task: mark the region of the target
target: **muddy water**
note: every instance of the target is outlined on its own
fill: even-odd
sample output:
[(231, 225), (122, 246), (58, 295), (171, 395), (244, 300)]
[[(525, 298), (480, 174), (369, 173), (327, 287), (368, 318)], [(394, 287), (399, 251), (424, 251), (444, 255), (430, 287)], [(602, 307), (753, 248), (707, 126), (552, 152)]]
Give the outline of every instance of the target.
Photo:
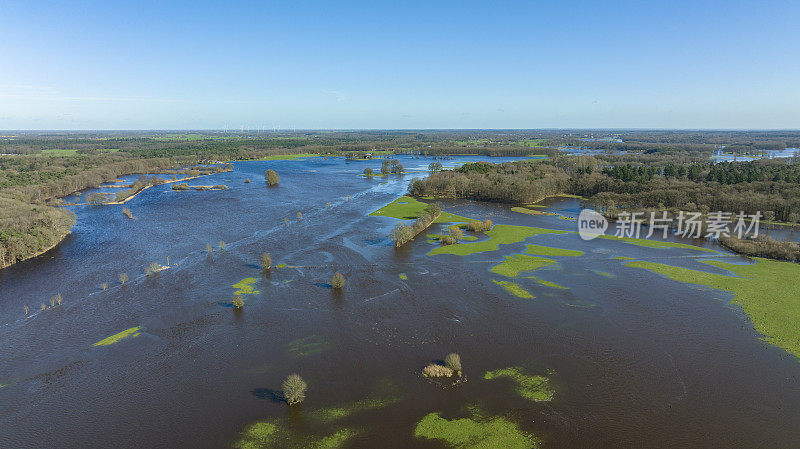
[[(285, 375), (298, 371), (309, 384), (308, 398), (294, 416), (320, 407), (344, 405), (368, 396), (380, 384), (393, 383), (400, 401), (377, 412), (358, 415), (357, 425), (365, 431), (349, 447), (443, 447), (412, 436), (415, 425), (427, 412), (440, 411), (447, 417), (464, 416), (465, 407), (476, 405), (490, 415), (503, 415), (544, 440), (546, 447), (797, 447), (800, 443), (800, 363), (782, 350), (763, 343), (737, 307), (727, 304), (729, 294), (674, 282), (647, 271), (628, 268), (612, 258), (619, 255), (695, 268), (701, 267), (696, 250), (645, 248), (607, 240), (582, 241), (576, 235), (543, 235), (490, 252), (464, 256), (425, 256), (434, 246), (422, 238), (396, 252), (385, 237), (397, 220), (366, 215), (403, 193), (411, 177), (365, 179), (357, 176), (367, 165), (377, 169), (380, 163), (326, 159), (236, 163), (234, 171), (195, 180), (189, 184), (227, 184), (229, 190), (174, 192), (167, 186), (153, 187), (127, 203), (136, 219), (126, 219), (119, 206), (75, 207), (79, 222), (69, 239), (43, 257), (0, 271), (0, 385), (0, 447), (108, 448), (113, 447), (211, 448), (231, 446), (248, 422), (286, 416), (290, 411), (273, 397)], [(526, 242), (582, 250), (585, 256), (558, 258), (558, 264), (533, 273), (569, 289), (553, 289), (522, 278), (515, 280), (537, 298), (517, 299), (492, 282), (489, 266), (525, 249)], [(481, 380), (485, 371), (515, 365), (539, 374), (551, 373), (556, 394), (551, 402), (532, 403), (515, 395), (510, 385)], [(515, 213), (502, 206), (472, 202), (450, 202), (446, 211), (501, 223), (574, 230), (575, 221)], [(452, 351), (460, 352), (468, 382), (455, 389), (441, 389), (419, 378), (418, 369)], [(241, 314), (229, 308), (234, 283), (251, 276), (257, 280)], [(142, 326), (141, 335), (109, 346), (93, 347), (94, 342), (133, 326)], [(262, 251), (288, 266), (263, 277), (256, 264)], [(24, 319), (23, 304), (33, 309), (60, 291), (65, 303)], [(154, 261), (164, 264), (168, 255), (175, 266), (154, 276), (144, 277), (144, 267)], [(337, 295), (326, 283), (336, 269), (348, 278), (343, 292)], [(572, 200), (550, 202), (551, 210), (570, 216), (580, 205)], [(271, 167), (282, 176), (279, 187), (265, 187), (262, 174)], [(207, 254), (204, 246), (225, 240), (227, 249)], [(431, 160), (405, 160), (405, 167), (423, 169)], [(131, 278), (123, 287), (115, 280), (122, 271)], [(702, 252), (703, 257), (739, 258)]]

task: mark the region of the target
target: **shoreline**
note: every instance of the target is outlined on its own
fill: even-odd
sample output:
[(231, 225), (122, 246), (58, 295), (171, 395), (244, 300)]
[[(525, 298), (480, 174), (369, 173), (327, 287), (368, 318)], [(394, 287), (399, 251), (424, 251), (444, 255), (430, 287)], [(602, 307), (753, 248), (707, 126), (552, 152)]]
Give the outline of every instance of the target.
[(56, 247), (65, 240), (67, 236), (71, 235), (71, 227), (70, 230), (61, 236), (59, 238), (55, 243), (48, 247), (38, 252), (23, 259), (12, 262), (12, 263), (0, 266), (0, 270), (10, 267), (16, 264), (30, 260), (45, 254)]

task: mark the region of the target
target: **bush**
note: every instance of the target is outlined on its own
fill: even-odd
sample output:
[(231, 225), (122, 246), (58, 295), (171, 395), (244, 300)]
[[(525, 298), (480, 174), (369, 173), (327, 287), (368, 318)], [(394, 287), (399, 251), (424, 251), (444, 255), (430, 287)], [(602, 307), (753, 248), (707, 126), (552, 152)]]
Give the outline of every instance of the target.
[(118, 278), (120, 282), (120, 283), (124, 285), (129, 279), (127, 274), (126, 273), (122, 273), (120, 274), (119, 274)]
[(428, 377), (450, 377), (454, 374), (452, 369), (446, 366), (431, 363), (423, 369), (423, 376)]
[(133, 219), (133, 215), (131, 211), (131, 210), (126, 207), (123, 207), (122, 211), (125, 216), (130, 219)]
[(179, 191), (185, 190), (189, 190), (190, 188), (188, 184), (186, 183), (182, 183), (178, 184), (173, 184), (171, 188), (173, 189), (171, 190), (181, 190)]
[(278, 174), (274, 171), (274, 170), (270, 169), (265, 172), (265, 179), (267, 183), (269, 186), (273, 186), (277, 185), (280, 181)]
[(297, 374), (291, 374), (283, 381), (282, 388), (283, 395), (288, 404), (291, 405), (302, 402), (305, 398), (305, 392), (307, 388), (307, 385), (303, 379)]
[(345, 278), (341, 273), (337, 272), (335, 272), (332, 277), (331, 280), (331, 285), (332, 285), (334, 289), (341, 289), (345, 284)]
[(249, 183), (251, 182), (250, 179), (246, 179), (245, 178), (244, 183)]
[(482, 222), (480, 221), (474, 221), (467, 223), (466, 227), (469, 231), (476, 232), (485, 232), (489, 230), (493, 227), (493, 222), (488, 219)]
[(463, 238), (463, 233), (462, 229), (458, 226), (457, 225), (453, 225), (453, 226), (448, 227), (448, 234), (456, 240), (459, 240)]
[(206, 246), (206, 250), (208, 254), (211, 254), (214, 250), (211, 244), (209, 243), (207, 243)]
[(265, 252), (260, 255), (260, 260), (261, 268), (266, 271), (266, 270), (270, 270), (272, 263), (272, 259), (270, 253)]
[(104, 283), (101, 284), (101, 287), (103, 291), (106, 291), (107, 290), (109, 285), (107, 285), (109, 284), (104, 282)]
[(373, 176), (374, 172), (371, 168), (368, 167), (364, 169), (363, 174), (367, 176)]
[(223, 190), (228, 189), (227, 185), (215, 185), (210, 189), (215, 190)]
[(449, 353), (445, 358), (445, 362), (446, 366), (456, 373), (460, 375), (462, 368), (460, 356), (456, 353)]
[(221, 251), (225, 250), (226, 246), (226, 243), (224, 241), (220, 240), (218, 244), (218, 246), (220, 250)]
[(232, 305), (233, 305), (235, 309), (242, 309), (244, 304), (244, 302), (241, 296), (242, 295), (236, 294), (232, 300)]
[(147, 276), (148, 275), (153, 274), (158, 272), (161, 271), (161, 265), (156, 262), (152, 262), (145, 270)]

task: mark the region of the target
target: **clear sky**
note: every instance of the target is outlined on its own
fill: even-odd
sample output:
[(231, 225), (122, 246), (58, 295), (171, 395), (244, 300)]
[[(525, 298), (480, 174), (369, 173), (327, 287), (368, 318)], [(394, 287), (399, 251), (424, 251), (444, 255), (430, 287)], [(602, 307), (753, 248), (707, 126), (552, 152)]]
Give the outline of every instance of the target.
[(293, 128), (787, 128), (800, 129), (800, 1), (485, 1), (367, 1), (217, 2), (201, 1), (72, 1), (0, 0), (0, 129), (142, 129)]

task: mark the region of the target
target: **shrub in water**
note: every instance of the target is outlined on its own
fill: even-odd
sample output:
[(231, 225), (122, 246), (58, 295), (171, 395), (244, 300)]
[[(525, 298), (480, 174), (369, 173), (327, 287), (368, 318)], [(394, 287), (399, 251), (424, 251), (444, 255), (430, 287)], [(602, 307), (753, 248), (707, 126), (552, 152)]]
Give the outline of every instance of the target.
[(272, 263), (271, 254), (266, 252), (261, 254), (260, 258), (261, 268), (264, 270), (270, 270)]
[(460, 357), (457, 353), (449, 353), (445, 358), (445, 362), (446, 366), (456, 373), (460, 375), (462, 368)]
[(232, 304), (234, 308), (239, 309), (243, 308), (244, 302), (241, 296), (242, 295), (236, 294), (232, 300)]
[(291, 405), (302, 402), (305, 398), (305, 393), (307, 385), (303, 379), (297, 374), (290, 374), (285, 380), (282, 385), (282, 389), (284, 397), (288, 404)]
[(270, 169), (265, 172), (265, 179), (268, 185), (270, 186), (274, 186), (278, 184), (280, 180), (278, 175), (274, 170)]
[(345, 278), (341, 273), (337, 272), (335, 273), (334, 273), (331, 279), (331, 285), (332, 285), (334, 289), (341, 289), (345, 284)]
[(453, 375), (453, 370), (445, 366), (437, 364), (430, 364), (423, 369), (423, 376), (428, 377), (449, 377)]
[(120, 282), (120, 283), (124, 285), (128, 280), (129, 279), (127, 274), (123, 273), (121, 273), (118, 278)]

